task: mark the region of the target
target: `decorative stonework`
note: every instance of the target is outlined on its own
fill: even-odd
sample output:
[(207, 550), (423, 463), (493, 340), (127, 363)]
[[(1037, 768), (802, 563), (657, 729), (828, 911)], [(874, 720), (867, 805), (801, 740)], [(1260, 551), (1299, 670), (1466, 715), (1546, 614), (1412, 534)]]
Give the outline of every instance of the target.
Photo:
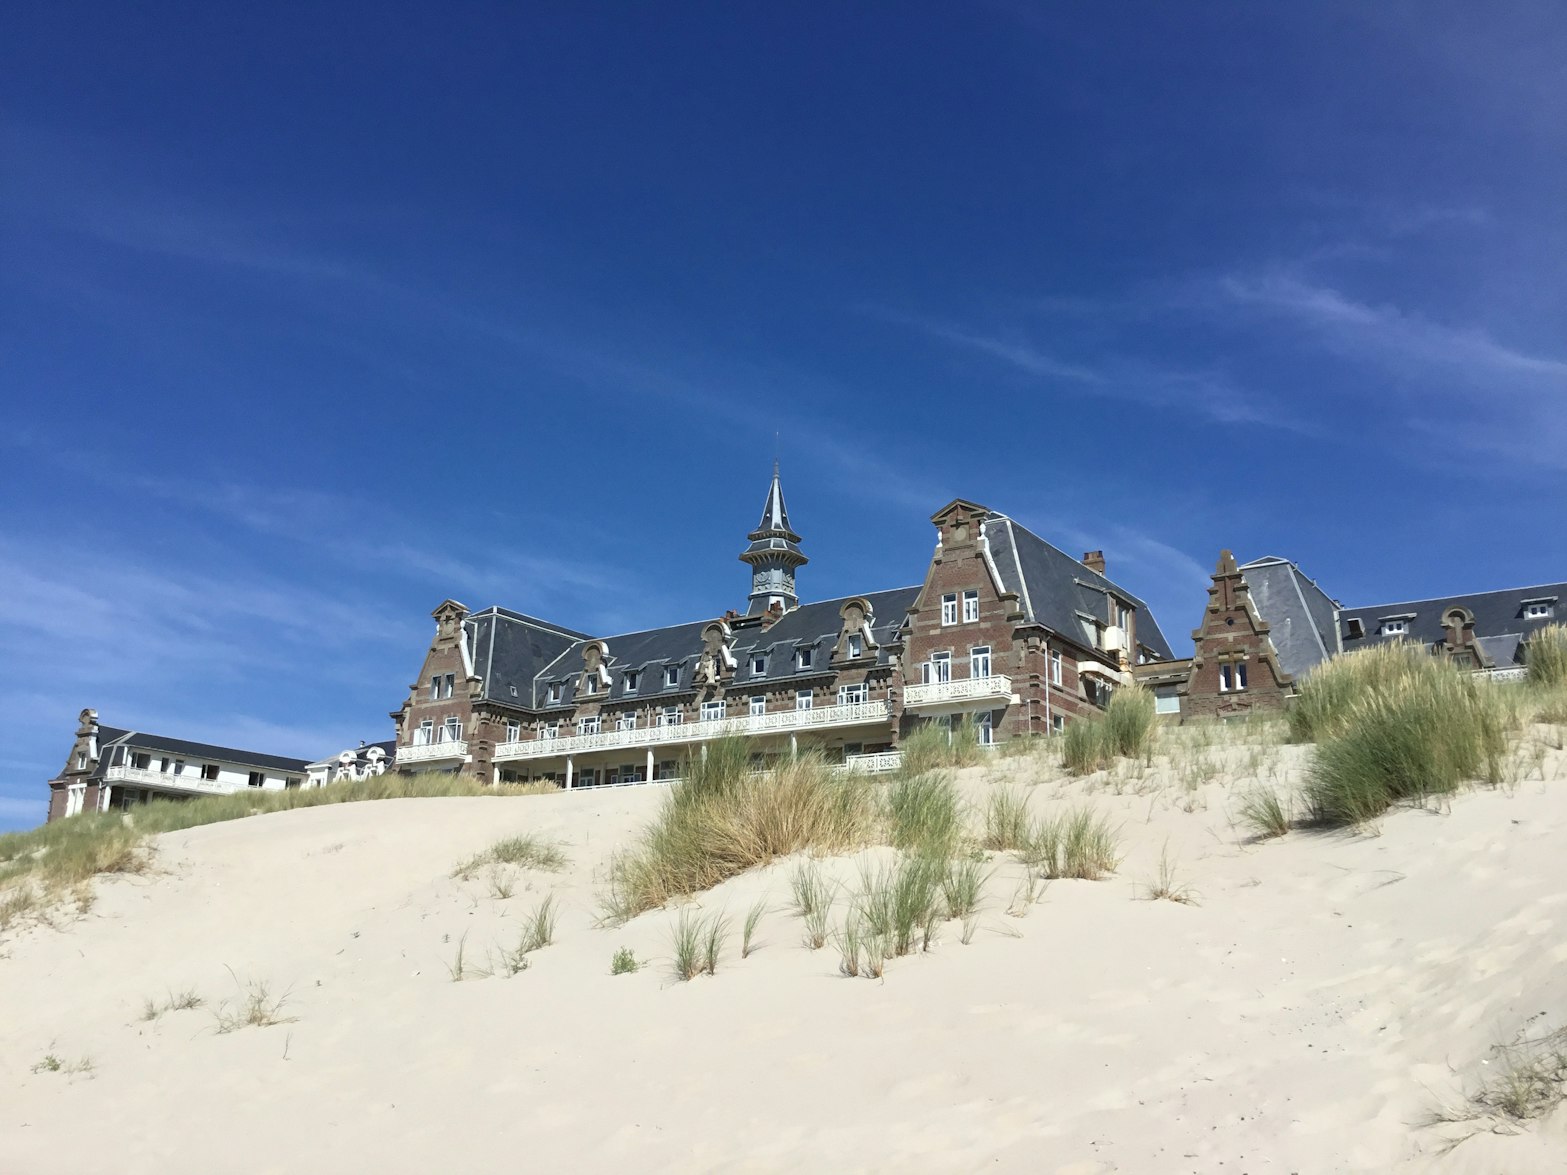
[[(863, 659), (874, 659), (878, 647), (872, 637), (874, 614), (870, 602), (862, 596), (846, 602), (839, 610), (842, 626), (830, 658), (835, 663)], [(851, 638), (859, 639), (859, 652), (851, 654), (850, 650)]]
[(732, 674), (736, 666), (736, 660), (731, 649), (733, 638), (729, 624), (723, 620), (717, 620), (705, 626), (702, 633), (703, 649), (696, 668), (694, 680), (699, 687), (718, 687)]
[(1281, 711), (1294, 688), (1293, 679), (1281, 669), (1269, 634), (1270, 630), (1251, 600), (1250, 589), (1231, 552), (1225, 549), (1220, 556), (1208, 590), (1209, 598), (1201, 626), (1191, 633), (1195, 647), (1189, 675), (1179, 691), (1184, 698), (1182, 710), (1189, 717), (1240, 717), (1256, 712)]

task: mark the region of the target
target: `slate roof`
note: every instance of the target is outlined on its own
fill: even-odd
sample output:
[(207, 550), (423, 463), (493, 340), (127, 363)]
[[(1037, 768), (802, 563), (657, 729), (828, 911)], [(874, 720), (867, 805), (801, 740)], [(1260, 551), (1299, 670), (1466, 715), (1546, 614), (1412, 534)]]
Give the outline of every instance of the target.
[(111, 755), (106, 752), (115, 746), (188, 758), (209, 760), (241, 767), (265, 768), (288, 773), (303, 773), (308, 764), (307, 760), (273, 755), (109, 727), (100, 724), (98, 728), (99, 756), (92, 778), (100, 778), (110, 765)]
[(1109, 624), (1108, 597), (1111, 593), (1136, 609), (1137, 641), (1161, 660), (1173, 659), (1172, 650), (1148, 607), (1139, 598), (1036, 535), (1006, 515), (991, 512), (985, 520), (985, 533), (996, 570), (1007, 589), (1018, 593), (1027, 619), (1088, 647), (1095, 647), (1093, 627), (1083, 614)]
[(1340, 651), (1336, 603), (1292, 561), (1276, 556), (1266, 556), (1239, 566), (1259, 615), (1270, 627), (1270, 636), (1282, 670), (1297, 678)]
[[(605, 663), (612, 679), (608, 692), (593, 695), (603, 701), (677, 699), (694, 689), (694, 676), (703, 648), (702, 633), (715, 618), (600, 638), (579, 637), (562, 643), (557, 656), (540, 665), (524, 642), (497, 640), (492, 651), (481, 645), (475, 668), (485, 679), (485, 698), (530, 709), (568, 711), (575, 703), (575, 688), (583, 668), (583, 647), (591, 639), (602, 639), (610, 652)], [(730, 647), (737, 664), (729, 684), (733, 688), (808, 679), (833, 673), (829, 658), (842, 628), (840, 609), (848, 600), (864, 598), (872, 607), (872, 638), (877, 647), (876, 664), (887, 664), (886, 646), (893, 641), (919, 591), (915, 586), (809, 603), (788, 611), (770, 627), (731, 621), (734, 633)], [(797, 666), (796, 653), (810, 648), (813, 663), (805, 670)], [(626, 691), (626, 671), (640, 671), (635, 692)], [(672, 666), (679, 672), (675, 686), (665, 686), (664, 670)], [(760, 654), (765, 660), (762, 674), (752, 672), (752, 658)], [(559, 702), (548, 701), (551, 684), (560, 686)], [(517, 697), (509, 692), (517, 684)]]
[(522, 706), (532, 706), (534, 678), (567, 648), (587, 639), (586, 634), (499, 607), (494, 607), (466, 618), (464, 623), (465, 635), (473, 655), (474, 671), (484, 679), (485, 698)]
[[(1454, 606), (1465, 608), (1475, 617), (1474, 633), (1498, 666), (1518, 663), (1518, 646), (1541, 627), (1567, 619), (1567, 584), (1561, 582), (1469, 594), (1344, 608), (1339, 612), (1344, 651), (1369, 647), (1392, 640), (1410, 639), (1430, 647), (1445, 640), (1442, 616)], [(1390, 617), (1408, 618), (1408, 636), (1384, 635), (1379, 632), (1381, 620)], [(1552, 601), (1552, 616), (1536, 619), (1524, 619), (1523, 606), (1532, 601)], [(1365, 634), (1357, 639), (1349, 635), (1348, 621), (1359, 618)]]

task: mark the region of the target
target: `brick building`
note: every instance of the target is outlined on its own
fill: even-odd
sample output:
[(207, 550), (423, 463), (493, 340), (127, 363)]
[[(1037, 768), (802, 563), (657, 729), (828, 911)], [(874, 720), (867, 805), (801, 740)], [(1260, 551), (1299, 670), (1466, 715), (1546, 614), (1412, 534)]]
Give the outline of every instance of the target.
[(807, 559), (792, 528), (776, 467), (759, 522), (739, 558), (752, 568), (746, 611), (727, 609), (708, 620), (602, 637), (495, 606), (474, 614), (452, 599), (435, 608), (436, 634), (404, 704), (396, 711), (398, 767), (461, 770), (497, 783), (550, 779), (564, 786), (623, 784), (677, 776), (682, 759), (705, 741), (729, 734), (751, 739), (759, 761), (809, 745), (857, 770), (889, 767), (901, 736), (919, 722), (972, 720), (983, 745), (1050, 731), (1103, 706), (1114, 686), (1130, 681), (1132, 665), (1172, 655), (1156, 623), (1140, 600), (1105, 576), (1102, 555), (1075, 560), (1005, 516), (969, 501), (956, 500), (934, 515), (937, 545), (920, 584), (801, 604), (796, 579)]

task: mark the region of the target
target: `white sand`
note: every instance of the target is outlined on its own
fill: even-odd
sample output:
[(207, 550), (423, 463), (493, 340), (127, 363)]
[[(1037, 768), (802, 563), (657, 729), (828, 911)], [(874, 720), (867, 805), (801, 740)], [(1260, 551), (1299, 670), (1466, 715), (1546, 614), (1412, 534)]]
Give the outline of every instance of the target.
[[(1559, 1172), (1567, 1169), (1567, 1113), (1518, 1129), (1495, 1120), (1422, 1126), (1439, 1106), (1457, 1106), (1499, 1063), (1491, 1046), (1567, 1018), (1567, 756), (1553, 750), (1531, 780), (1458, 797), (1446, 813), (1398, 811), (1371, 836), (1294, 834), (1250, 845), (1228, 821), (1243, 779), (1296, 777), (1298, 749), (1227, 751), (1233, 783), (1197, 782), (1203, 750), (1151, 777), (1041, 782), (1031, 790), (1040, 813), (1084, 795), (1121, 823), (1127, 859), (1112, 880), (1054, 882), (1021, 919), (1007, 913), (1022, 867), (999, 856), (973, 943), (949, 922), (931, 953), (890, 961), (884, 981), (841, 978), (836, 949), (808, 950), (788, 905), (790, 862), (745, 876), (700, 899), (702, 909), (726, 908), (735, 928), (718, 975), (675, 984), (667, 973), (669, 910), (612, 930), (595, 927), (597, 870), (657, 808), (661, 788), (504, 799), (417, 800), (330, 806), (206, 827), (162, 838), (157, 875), (101, 881), (96, 907), (70, 924), (12, 934), (0, 949), (0, 1171), (22, 1173), (544, 1170), (1190, 1172)], [(572, 860), (564, 874), (524, 874), (510, 900), (492, 897), (488, 880), (451, 881), (452, 865), (500, 836), (528, 829), (561, 839)], [(463, 937), (470, 966), (517, 939), (523, 915), (552, 889), (563, 904), (558, 938), (521, 975), (452, 982), (447, 970)], [(288, 1024), (216, 1033), (212, 1007), (240, 996), (235, 977), (287, 993)], [(1141, 900), (1165, 844), (1201, 905)], [(140, 1022), (143, 1000), (194, 987), (208, 1006)], [(961, 777), (976, 800), (1006, 772), (1041, 779), (1030, 763), (1000, 760)], [(763, 893), (773, 902), (751, 958), (738, 959), (739, 923)], [(29, 1071), (47, 1054), (93, 1062), (92, 1075)], [(650, 963), (635, 975), (610, 976), (610, 957), (622, 944)], [(854, 859), (831, 863), (852, 888)]]

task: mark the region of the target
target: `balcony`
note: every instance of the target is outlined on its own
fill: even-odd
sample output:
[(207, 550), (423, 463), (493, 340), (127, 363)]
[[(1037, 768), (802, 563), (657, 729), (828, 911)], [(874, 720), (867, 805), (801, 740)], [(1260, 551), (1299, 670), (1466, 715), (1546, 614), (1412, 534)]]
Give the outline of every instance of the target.
[(853, 774), (879, 774), (898, 770), (902, 763), (902, 753), (898, 750), (887, 751), (847, 756), (842, 769)]
[(905, 690), (905, 707), (910, 710), (945, 708), (949, 709), (982, 708), (985, 703), (1009, 704), (1014, 699), (1010, 678), (1000, 675), (908, 686)]
[(205, 780), (198, 774), (177, 774), (123, 765), (107, 767), (104, 776), (105, 781), (111, 783), (134, 784), (166, 791), (199, 794), (227, 794), (236, 790), (234, 785), (215, 780)]
[[(495, 748), (494, 761), (499, 762), (555, 757), (621, 749), (645, 749), (656, 746), (696, 743), (728, 736), (750, 736), (774, 733), (792, 734), (812, 730), (886, 722), (892, 717), (888, 702), (878, 701), (660, 726), (502, 743)], [(405, 750), (399, 750), (399, 765), (408, 761)]]
[(466, 761), (468, 757), (468, 745), (466, 741), (458, 740), (440, 740), (432, 743), (396, 748), (396, 763), (400, 767), (415, 763), (434, 763), (450, 761)]

